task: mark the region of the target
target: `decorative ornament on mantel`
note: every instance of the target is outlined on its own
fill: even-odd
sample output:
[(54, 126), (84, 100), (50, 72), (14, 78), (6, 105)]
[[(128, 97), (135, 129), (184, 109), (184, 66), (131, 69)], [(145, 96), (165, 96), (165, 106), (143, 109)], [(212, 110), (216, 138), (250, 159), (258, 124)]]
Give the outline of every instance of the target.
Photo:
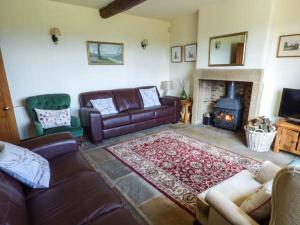
[(50, 32), (51, 38), (54, 44), (58, 44), (59, 39), (58, 36), (61, 36), (61, 33), (59, 28), (55, 27), (54, 27), (50, 29)]

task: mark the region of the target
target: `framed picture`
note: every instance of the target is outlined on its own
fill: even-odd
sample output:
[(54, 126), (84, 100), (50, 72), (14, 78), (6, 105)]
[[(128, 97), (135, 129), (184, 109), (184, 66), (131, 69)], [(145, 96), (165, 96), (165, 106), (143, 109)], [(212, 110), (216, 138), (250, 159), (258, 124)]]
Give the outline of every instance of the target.
[(174, 63), (181, 63), (182, 61), (182, 46), (173, 46), (175, 47), (171, 47), (171, 62)]
[(196, 62), (197, 56), (197, 43), (192, 43), (194, 44), (189, 44), (184, 46), (185, 63), (186, 62)]
[(101, 42), (93, 41), (87, 41), (87, 46), (88, 64), (91, 65), (124, 65), (124, 44), (120, 43)]
[(286, 35), (280, 36), (279, 40), (277, 53), (277, 57), (300, 57), (300, 34), (295, 34), (291, 35)]

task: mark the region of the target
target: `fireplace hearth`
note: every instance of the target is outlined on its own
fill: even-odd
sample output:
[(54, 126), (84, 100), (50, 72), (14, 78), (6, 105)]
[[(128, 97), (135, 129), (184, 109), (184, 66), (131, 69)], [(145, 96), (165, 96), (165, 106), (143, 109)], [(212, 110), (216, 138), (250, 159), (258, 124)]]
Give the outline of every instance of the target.
[(214, 115), (214, 126), (221, 128), (232, 130), (237, 130), (241, 128), (242, 122), (242, 118), (243, 112), (242, 114), (243, 107), (242, 100), (238, 97), (236, 95), (236, 87), (235, 82), (231, 81), (229, 83), (228, 81), (227, 92), (227, 96), (218, 100), (215, 106)]

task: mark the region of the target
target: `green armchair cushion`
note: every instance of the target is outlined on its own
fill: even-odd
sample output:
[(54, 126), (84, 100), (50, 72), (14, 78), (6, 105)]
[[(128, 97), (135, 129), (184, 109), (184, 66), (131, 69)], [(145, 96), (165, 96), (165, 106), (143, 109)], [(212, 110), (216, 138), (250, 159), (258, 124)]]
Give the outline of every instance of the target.
[(79, 137), (83, 136), (83, 129), (80, 127), (72, 127), (69, 126), (65, 127), (60, 127), (52, 128), (45, 130), (44, 131), (44, 135), (52, 134), (56, 133), (67, 132), (71, 132), (74, 137)]
[(71, 126), (63, 127), (59, 127), (48, 129), (43, 129), (41, 125), (38, 121), (35, 110), (33, 109), (37, 108), (39, 109), (56, 110), (65, 109), (70, 107), (71, 101), (70, 96), (67, 94), (45, 94), (47, 95), (42, 95), (30, 97), (26, 99), (26, 107), (29, 114), (31, 118), (34, 122), (35, 129), (38, 136), (62, 132), (66, 132), (66, 131), (70, 132), (76, 137), (81, 137), (83, 134), (83, 130), (80, 123), (80, 119), (78, 117), (72, 116), (71, 117)]

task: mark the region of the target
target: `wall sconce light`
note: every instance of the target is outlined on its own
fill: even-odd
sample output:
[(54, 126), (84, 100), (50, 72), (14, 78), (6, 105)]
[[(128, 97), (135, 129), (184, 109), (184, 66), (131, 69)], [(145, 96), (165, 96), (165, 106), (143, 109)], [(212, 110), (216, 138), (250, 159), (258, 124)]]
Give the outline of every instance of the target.
[(54, 27), (50, 29), (50, 32), (51, 38), (54, 44), (58, 44), (59, 38), (58, 40), (58, 36), (62, 36), (61, 35), (59, 28)]
[(149, 44), (148, 40), (147, 39), (143, 39), (141, 43), (142, 48), (145, 49), (146, 49), (146, 48)]

